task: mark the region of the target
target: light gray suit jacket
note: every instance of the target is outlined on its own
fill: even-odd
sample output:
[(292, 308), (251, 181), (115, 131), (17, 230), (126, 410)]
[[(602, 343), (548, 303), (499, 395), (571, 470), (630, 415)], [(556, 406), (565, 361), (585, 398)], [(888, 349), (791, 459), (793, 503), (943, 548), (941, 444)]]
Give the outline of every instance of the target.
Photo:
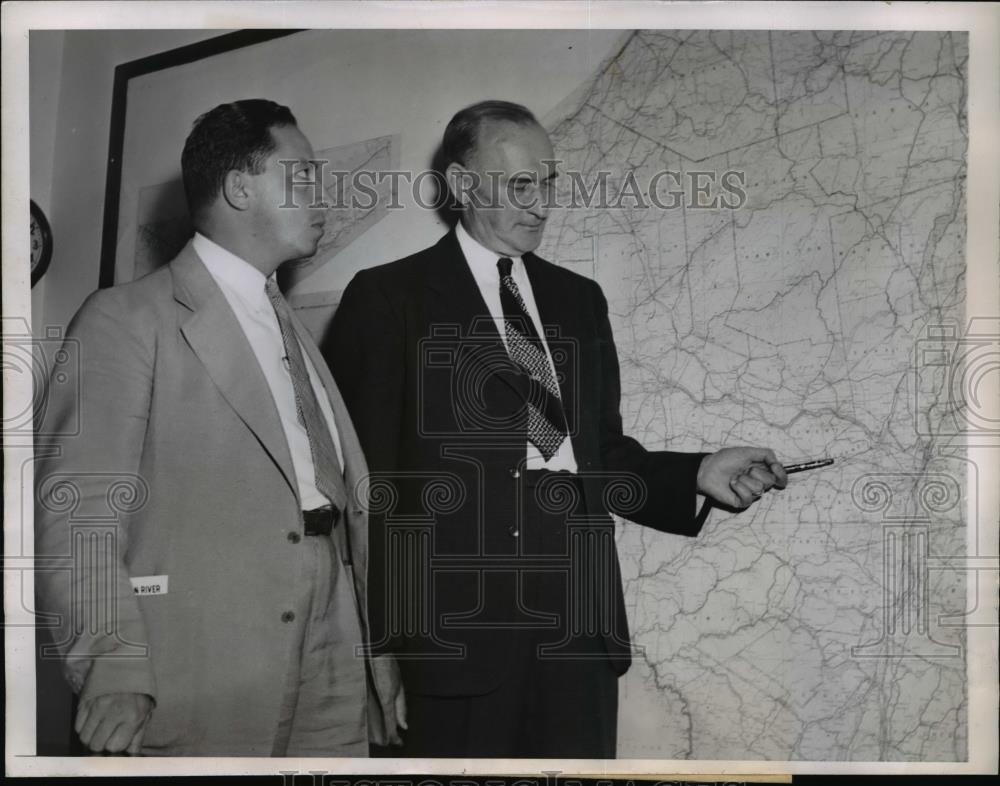
[[(40, 611), (56, 612), (54, 653), (65, 660), (67, 678), (83, 699), (114, 692), (147, 692), (156, 703), (143, 740), (143, 752), (176, 755), (269, 755), (274, 738), (295, 628), (282, 619), (300, 590), (294, 532), (302, 533), (301, 507), (290, 453), (272, 396), (251, 347), (220, 289), (189, 244), (169, 265), (137, 281), (91, 294), (71, 324), (66, 337), (78, 347), (80, 368), (51, 386), (41, 419), (36, 464), (36, 548), (39, 559)], [(328, 368), (312, 341), (302, 341), (326, 388), (342, 444), (349, 501), (346, 512), (358, 613), (367, 639), (368, 516), (358, 490), (368, 471), (353, 426)], [(369, 722), (372, 741), (384, 743), (393, 719), (382, 708), (388, 705), (391, 663), (381, 658), (370, 661)], [(146, 580), (153, 592), (137, 596), (130, 580), (137, 577), (167, 577)], [(78, 434), (66, 434), (78, 419)]]

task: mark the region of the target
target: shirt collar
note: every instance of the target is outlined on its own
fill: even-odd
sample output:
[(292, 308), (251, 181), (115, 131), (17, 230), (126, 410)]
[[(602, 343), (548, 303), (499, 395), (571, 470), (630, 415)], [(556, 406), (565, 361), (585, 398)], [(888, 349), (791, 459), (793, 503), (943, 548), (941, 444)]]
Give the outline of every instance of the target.
[[(497, 265), (498, 260), (506, 255), (499, 254), (485, 247), (473, 238), (459, 221), (456, 230), (456, 235), (461, 249), (474, 278), (478, 281), (488, 284), (499, 284), (499, 273)], [(513, 262), (512, 275), (519, 277), (522, 263), (521, 256), (510, 257)]]
[(234, 294), (250, 307), (257, 309), (271, 307), (265, 291), (266, 278), (262, 272), (244, 260), (200, 233), (196, 232), (192, 242), (194, 249), (216, 281), (221, 287)]

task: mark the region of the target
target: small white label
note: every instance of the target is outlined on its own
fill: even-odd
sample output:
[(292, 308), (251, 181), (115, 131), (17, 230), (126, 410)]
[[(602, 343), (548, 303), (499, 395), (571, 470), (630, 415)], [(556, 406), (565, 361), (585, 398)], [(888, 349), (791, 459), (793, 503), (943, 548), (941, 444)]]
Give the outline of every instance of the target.
[(168, 590), (168, 575), (160, 575), (158, 576), (152, 576), (134, 577), (130, 579), (135, 594), (140, 595), (158, 595), (167, 594)]

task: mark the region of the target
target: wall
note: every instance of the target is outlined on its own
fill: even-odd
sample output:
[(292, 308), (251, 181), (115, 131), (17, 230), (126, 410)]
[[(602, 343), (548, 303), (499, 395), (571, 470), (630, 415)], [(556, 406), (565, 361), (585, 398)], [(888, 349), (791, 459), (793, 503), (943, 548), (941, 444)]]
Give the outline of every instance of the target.
[[(51, 190), (54, 168), (56, 134), (58, 126), (58, 105), (65, 33), (61, 31), (31, 31), (29, 39), (29, 81), (30, 99), (29, 103), (30, 151), (30, 195), (50, 220), (52, 215), (52, 195)], [(45, 289), (50, 276), (43, 276), (32, 290), (32, 319), (35, 336), (43, 335), (44, 314), (43, 309)]]
[(54, 234), (54, 253), (49, 269), (33, 293), (33, 329), (38, 336), (43, 324), (65, 326), (98, 281), (114, 70), (120, 64), (220, 34), (227, 31), (201, 30), (153, 30), (145, 31), (84, 30), (80, 31), (34, 31), (30, 39), (32, 150), (31, 192), (47, 214)]

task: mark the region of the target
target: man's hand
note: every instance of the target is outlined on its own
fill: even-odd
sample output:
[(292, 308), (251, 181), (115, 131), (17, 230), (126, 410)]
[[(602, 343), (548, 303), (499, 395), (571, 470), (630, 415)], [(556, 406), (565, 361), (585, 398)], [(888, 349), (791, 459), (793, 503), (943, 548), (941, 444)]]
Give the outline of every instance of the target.
[(83, 744), (96, 754), (101, 752), (139, 754), (144, 729), (154, 705), (151, 697), (145, 694), (133, 693), (115, 693), (99, 696), (80, 703), (74, 727)]
[(697, 491), (726, 507), (738, 510), (747, 508), (771, 488), (784, 489), (787, 483), (787, 475), (771, 449), (750, 447), (734, 447), (722, 449), (704, 458), (699, 468), (697, 478)]
[(400, 682), (399, 690), (395, 698), (395, 706), (397, 726), (405, 730), (409, 729), (406, 722), (406, 705), (405, 692)]
[(388, 702), (382, 705), (383, 714), (385, 719), (385, 728), (386, 742), (378, 744), (395, 745), (403, 745), (398, 729), (407, 730), (405, 694), (398, 665), (394, 656), (389, 653), (372, 658), (373, 669), (387, 675), (389, 684), (388, 689)]

